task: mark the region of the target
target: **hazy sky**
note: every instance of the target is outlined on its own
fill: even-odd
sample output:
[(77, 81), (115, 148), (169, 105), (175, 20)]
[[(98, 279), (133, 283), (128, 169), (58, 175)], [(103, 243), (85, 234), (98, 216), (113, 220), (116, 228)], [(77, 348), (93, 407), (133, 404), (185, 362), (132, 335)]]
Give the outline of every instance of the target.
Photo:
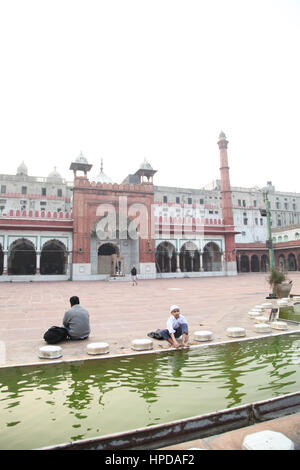
[(279, 191), (300, 191), (300, 124), (300, 0), (0, 0), (0, 144), (1, 160), (0, 173), (14, 174), (18, 165), (24, 160), (30, 175), (47, 176), (55, 165), (62, 176), (72, 181), (73, 175), (69, 167), (81, 151), (93, 166), (90, 175), (97, 175), (102, 157), (105, 173), (118, 183), (138, 169), (145, 157), (157, 171), (154, 184), (198, 188), (219, 177), (219, 152), (217, 141), (221, 129), (225, 132), (229, 141), (228, 152), (232, 186), (264, 186), (270, 179)]

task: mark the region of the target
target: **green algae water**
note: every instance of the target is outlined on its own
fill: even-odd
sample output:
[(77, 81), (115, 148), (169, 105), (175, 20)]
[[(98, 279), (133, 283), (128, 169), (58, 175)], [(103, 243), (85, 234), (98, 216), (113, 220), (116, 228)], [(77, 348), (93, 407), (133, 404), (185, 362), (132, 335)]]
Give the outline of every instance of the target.
[(290, 321), (299, 323), (300, 321), (300, 313), (296, 312), (293, 306), (289, 307), (281, 307), (280, 310), (279, 316), (279, 320)]
[(99, 436), (172, 421), (241, 405), (298, 391), (300, 387), (300, 334), (288, 334), (272, 337), (185, 350), (172, 351), (160, 354), (150, 354), (117, 358), (94, 359), (78, 362), (0, 369), (0, 449), (30, 449)]

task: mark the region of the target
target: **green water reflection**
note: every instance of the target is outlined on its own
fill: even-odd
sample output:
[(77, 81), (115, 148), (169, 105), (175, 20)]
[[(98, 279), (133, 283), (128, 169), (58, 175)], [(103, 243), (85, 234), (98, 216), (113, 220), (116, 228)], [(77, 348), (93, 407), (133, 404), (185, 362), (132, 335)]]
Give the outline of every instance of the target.
[(298, 391), (300, 383), (300, 335), (288, 334), (259, 340), (213, 346), (190, 350), (182, 350), (160, 354), (96, 360), (82, 362), (4, 369), (0, 370), (0, 449), (30, 449), (132, 429), (198, 415)]
[(291, 321), (299, 323), (300, 321), (300, 313), (296, 312), (293, 306), (288, 306), (290, 307), (281, 307), (279, 313), (279, 318), (280, 320), (284, 320)]

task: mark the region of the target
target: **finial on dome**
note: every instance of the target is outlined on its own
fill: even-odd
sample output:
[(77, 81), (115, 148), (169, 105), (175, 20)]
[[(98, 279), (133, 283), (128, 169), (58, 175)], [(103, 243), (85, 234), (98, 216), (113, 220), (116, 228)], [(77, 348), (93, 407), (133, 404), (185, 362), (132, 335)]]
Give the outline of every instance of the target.
[(47, 178), (49, 180), (53, 181), (53, 182), (57, 181), (61, 181), (62, 179), (62, 178), (58, 171), (57, 172), (57, 168), (58, 167), (54, 166), (54, 170), (51, 172), (49, 174)]
[(113, 183), (113, 180), (104, 173), (103, 168), (103, 158), (101, 158), (100, 173), (95, 177), (91, 178), (91, 181), (93, 181), (101, 183)]

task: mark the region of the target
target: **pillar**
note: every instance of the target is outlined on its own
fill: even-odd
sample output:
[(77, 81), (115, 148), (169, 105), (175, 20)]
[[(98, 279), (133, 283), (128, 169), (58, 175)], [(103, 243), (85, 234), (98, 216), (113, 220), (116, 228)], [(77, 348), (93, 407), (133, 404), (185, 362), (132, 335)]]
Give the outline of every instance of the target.
[(36, 253), (36, 274), (40, 274), (40, 257), (41, 253), (42, 252), (38, 251)]
[(199, 271), (202, 272), (203, 270), (203, 253), (200, 249), (199, 254)]
[(180, 267), (180, 253), (178, 252), (176, 252), (176, 272), (181, 272)]
[(172, 253), (171, 256), (169, 253), (168, 255), (168, 272), (172, 272), (171, 261), (172, 257)]
[(228, 142), (224, 133), (222, 131), (219, 136), (218, 144), (220, 152), (220, 165), (221, 187), (221, 196), (222, 216), (224, 221), (225, 237), (225, 257), (224, 255), (225, 268), (227, 272), (229, 271), (233, 274), (237, 274), (236, 267), (235, 240), (235, 234), (233, 212), (231, 189), (230, 182), (227, 149)]
[(8, 253), (7, 251), (3, 251), (3, 275), (7, 275), (8, 269), (7, 263), (8, 261)]
[(190, 252), (191, 264), (191, 272), (195, 271), (194, 270), (194, 252)]

